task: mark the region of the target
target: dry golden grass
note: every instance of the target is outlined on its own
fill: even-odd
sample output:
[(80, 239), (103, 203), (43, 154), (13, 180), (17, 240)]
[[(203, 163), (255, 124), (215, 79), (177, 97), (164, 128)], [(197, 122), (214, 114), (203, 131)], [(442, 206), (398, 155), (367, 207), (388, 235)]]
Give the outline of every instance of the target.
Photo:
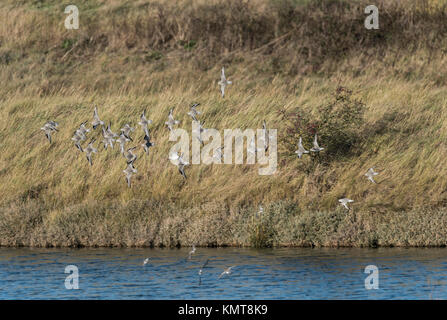
[[(225, 221), (241, 210), (254, 210), (261, 203), (274, 206), (284, 201), (293, 204), (297, 219), (312, 219), (313, 214), (327, 218), (338, 206), (337, 199), (345, 195), (355, 200), (354, 210), (363, 215), (376, 214), (397, 224), (407, 211), (414, 224), (431, 213), (420, 208), (432, 208), (440, 218), (447, 199), (446, 165), (447, 108), (444, 71), (447, 61), (442, 51), (446, 43), (445, 3), (438, 1), (380, 1), (380, 31), (367, 31), (363, 26), (365, 2), (307, 1), (186, 1), (175, 4), (167, 1), (80, 1), (80, 30), (64, 30), (64, 6), (57, 1), (7, 1), (0, 3), (0, 113), (0, 205), (0, 219), (38, 209), (39, 227), (33, 232), (39, 240), (11, 240), (4, 226), (0, 234), (1, 244), (76, 245), (126, 245), (153, 244), (173, 245), (200, 241), (190, 232), (187, 238), (170, 237), (177, 232), (173, 226), (179, 223), (185, 228), (212, 228), (203, 244), (239, 244), (243, 245), (300, 244), (309, 245), (313, 239), (289, 240), (284, 232), (299, 232), (289, 226), (282, 231), (275, 226), (275, 233), (284, 233), (277, 242), (272, 234), (262, 239), (212, 234), (214, 220)], [(308, 157), (300, 160), (280, 154), (278, 172), (272, 176), (258, 176), (257, 165), (194, 165), (187, 168), (188, 181), (184, 181), (167, 158), (171, 145), (164, 123), (170, 108), (174, 107), (183, 129), (192, 130), (187, 112), (191, 103), (200, 101), (206, 126), (222, 130), (226, 128), (261, 128), (264, 118), (270, 128), (284, 129), (277, 111), (294, 112), (298, 107), (310, 114), (333, 99), (338, 84), (350, 88), (366, 105), (364, 122), (359, 130), (362, 139), (353, 153), (324, 163), (312, 164)], [(98, 105), (101, 119), (113, 122), (114, 132), (127, 122), (138, 128), (134, 135), (135, 145), (143, 139), (136, 121), (144, 108), (154, 122), (150, 129), (156, 145), (147, 158), (140, 148), (137, 163), (138, 174), (131, 189), (127, 188), (122, 171), (126, 165), (118, 150), (102, 150), (93, 156), (93, 167), (89, 166), (84, 155), (78, 152), (70, 139), (78, 124), (91, 119), (94, 105)], [(97, 229), (79, 232), (87, 238), (61, 240), (76, 223), (80, 211), (87, 215), (82, 221)], [(125, 215), (133, 208), (132, 202), (161, 204), (137, 213), (142, 220), (133, 230)], [(122, 230), (114, 229), (107, 239), (107, 226), (94, 221), (98, 211), (105, 210), (112, 223), (125, 228), (126, 238), (117, 236)], [(60, 122), (60, 132), (53, 135), (53, 144), (49, 144), (39, 129), (49, 119)], [(222, 65), (233, 84), (227, 87), (227, 98), (221, 99), (217, 83)], [(167, 238), (163, 238), (160, 229), (143, 219), (169, 212), (173, 216), (163, 222)], [(386, 238), (386, 227), (378, 230), (381, 245), (404, 244), (403, 238)], [(377, 186), (369, 183), (363, 175), (373, 164), (380, 173)], [(444, 244), (425, 237), (420, 243), (408, 235), (408, 244)], [(189, 211), (200, 217), (190, 226), (184, 217)], [(336, 245), (328, 232), (327, 239), (315, 241), (319, 245)], [(37, 236), (44, 226), (50, 228), (51, 236)], [(340, 241), (341, 245), (356, 245), (355, 240)], [(230, 230), (243, 230), (232, 220)], [(366, 245), (369, 240), (362, 239), (357, 245)], [(64, 218), (70, 227), (61, 228)], [(155, 235), (144, 240), (150, 230)]]

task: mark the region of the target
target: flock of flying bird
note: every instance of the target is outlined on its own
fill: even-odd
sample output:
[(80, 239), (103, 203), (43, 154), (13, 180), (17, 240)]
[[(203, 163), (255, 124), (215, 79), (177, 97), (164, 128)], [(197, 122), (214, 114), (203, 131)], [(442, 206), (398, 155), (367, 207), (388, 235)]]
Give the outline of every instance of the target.
[[(207, 259), (200, 268), (198, 272), (199, 278), (199, 285), (203, 284), (202, 283), (202, 277), (204, 270), (208, 265), (211, 259)], [(232, 269), (236, 267), (237, 266), (231, 266), (227, 268), (218, 276), (218, 279), (220, 279), (226, 275), (230, 275), (232, 273)], [(191, 260), (193, 255), (196, 251), (196, 249), (195, 245), (193, 245), (191, 251), (190, 251), (186, 260)], [(143, 266), (147, 265), (150, 261), (150, 258), (146, 258), (143, 262)]]
[[(103, 143), (104, 149), (110, 148), (114, 148), (114, 142), (119, 143), (121, 153), (126, 161), (127, 167), (122, 171), (125, 175), (128, 187), (131, 187), (131, 177), (138, 172), (134, 165), (138, 157), (134, 152), (137, 146), (126, 149), (126, 143), (134, 141), (130, 135), (136, 129), (127, 124), (120, 129), (121, 133), (119, 135), (113, 132), (111, 121), (105, 128), (105, 122), (100, 119), (96, 106), (93, 113), (92, 129), (95, 130), (100, 126), (102, 129)], [(74, 133), (72, 139), (77, 149), (86, 154), (86, 158), (90, 165), (93, 165), (92, 155), (99, 150), (93, 146), (97, 138), (92, 138), (85, 148), (82, 147), (81, 143), (86, 140), (90, 129), (86, 127), (87, 121), (84, 121)], [(141, 146), (146, 154), (149, 154), (149, 148), (155, 145), (151, 140), (148, 126), (152, 124), (152, 120), (147, 119), (144, 110), (138, 123), (144, 132), (143, 142)], [(306, 150), (303, 145), (301, 136), (298, 142), (298, 148), (295, 152), (300, 160), (305, 154), (322, 152), (324, 148), (320, 147), (317, 140), (317, 135), (316, 133), (311, 150)], [(179, 173), (186, 179), (185, 168), (189, 163), (184, 159), (182, 153), (176, 152), (168, 156), (169, 158), (178, 168)], [(195, 103), (190, 107), (190, 111), (187, 113), (194, 121), (198, 122), (199, 126), (196, 137), (203, 146), (204, 143), (200, 135), (207, 129), (203, 128), (202, 123), (196, 118), (202, 113), (195, 108), (201, 104)], [(50, 143), (52, 142), (51, 132), (58, 131), (58, 123), (54, 121), (48, 121), (41, 129), (45, 134)], [(227, 85), (233, 83), (226, 79), (224, 67), (221, 71), (221, 80), (217, 83), (220, 87), (222, 97), (225, 97), (225, 89)], [(171, 109), (168, 116), (168, 121), (164, 123), (171, 132), (180, 121), (174, 119), (173, 109)], [(376, 183), (373, 177), (379, 174), (371, 167), (365, 174), (369, 181)], [(267, 134), (267, 130), (265, 121), (263, 122), (264, 136), (264, 148), (267, 152), (269, 138)], [(349, 210), (348, 204), (355, 201), (346, 197), (338, 200), (342, 206)], [(255, 154), (258, 150), (255, 145), (253, 140), (247, 147), (247, 151)], [(215, 150), (214, 156), (221, 160), (223, 157), (223, 146)]]
[[(300, 136), (298, 144), (298, 148), (295, 152), (300, 160), (302, 158), (304, 154), (309, 154), (309, 151), (312, 152), (317, 153), (325, 149), (321, 147), (320, 147), (317, 140), (317, 135), (316, 133), (314, 139), (313, 144), (313, 146), (310, 150), (306, 150), (303, 145), (302, 143), (302, 139)], [(365, 174), (368, 180), (375, 184), (374, 176), (378, 175), (379, 173), (374, 170), (374, 166), (368, 169), (368, 170)], [(347, 198), (342, 198), (338, 200), (340, 204), (348, 210), (349, 210), (348, 203), (350, 203), (354, 202), (354, 200)]]
[[(126, 142), (134, 142), (130, 135), (135, 129), (128, 124), (125, 124), (120, 130), (120, 135), (111, 130), (112, 125), (111, 121), (105, 128), (105, 122), (100, 119), (97, 108), (95, 106), (93, 114), (92, 128), (95, 130), (101, 125), (103, 139), (102, 141), (105, 151), (109, 147), (113, 149), (114, 147), (114, 142), (119, 143), (120, 148), (120, 152), (123, 156), (126, 162), (127, 166), (123, 172), (125, 175), (128, 186), (131, 187), (131, 176), (137, 172), (134, 164), (138, 157), (134, 152), (137, 146), (125, 149)], [(88, 121), (84, 121), (75, 131), (71, 139), (78, 150), (86, 154), (86, 158), (90, 165), (93, 165), (92, 156), (93, 154), (98, 152), (98, 149), (94, 145), (96, 138), (92, 137), (86, 147), (82, 147), (81, 143), (87, 139), (87, 135), (91, 130), (86, 126)], [(143, 142), (141, 145), (143, 148), (145, 153), (149, 154), (149, 148), (156, 145), (151, 141), (148, 126), (152, 121), (147, 119), (144, 110), (138, 123), (141, 127), (144, 133)], [(51, 137), (52, 131), (57, 131), (58, 123), (54, 121), (49, 121), (40, 129), (44, 131), (46, 136), (50, 143), (52, 141)]]

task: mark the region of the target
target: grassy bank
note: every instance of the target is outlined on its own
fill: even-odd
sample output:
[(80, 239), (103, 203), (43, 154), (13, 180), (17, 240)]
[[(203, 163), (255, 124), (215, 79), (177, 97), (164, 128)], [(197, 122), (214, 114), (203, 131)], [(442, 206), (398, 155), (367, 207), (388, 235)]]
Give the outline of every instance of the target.
[(303, 212), (298, 209), (296, 204), (284, 201), (270, 204), (261, 215), (255, 210), (248, 208), (229, 208), (221, 204), (211, 203), (198, 207), (183, 209), (181, 212), (172, 206), (153, 202), (132, 200), (125, 204), (115, 203), (89, 202), (65, 208), (62, 212), (55, 211), (49, 212), (39, 205), (30, 203), (2, 208), (0, 212), (2, 219), (0, 223), (0, 246), (37, 246), (41, 247), (66, 246), (70, 247), (93, 246), (120, 247), (168, 247), (197, 245), (202, 246), (247, 246), (260, 247), (283, 246), (371, 247), (384, 246), (445, 246), (447, 242), (447, 210), (443, 209), (422, 211), (418, 210), (388, 214), (377, 214), (369, 212), (358, 212), (347, 214), (344, 210)]
[[(6, 1), (0, 4), (0, 213), (0, 245), (64, 246), (213, 245), (315, 245), (320, 246), (445, 245), (444, 211), (447, 200), (446, 138), (447, 134), (445, 55), (447, 44), (447, 10), (443, 1), (378, 1), (380, 30), (366, 30), (363, 23), (366, 1), (282, 1), (276, 0), (236, 1), (183, 1), (177, 4), (167, 1), (79, 1), (80, 30), (64, 29), (65, 4), (58, 1)], [(165, 124), (169, 109), (174, 108), (182, 129), (192, 130), (187, 112), (192, 102), (200, 102), (201, 118), (208, 128), (261, 128), (264, 118), (270, 128), (278, 129), (278, 171), (272, 176), (258, 176), (258, 165), (193, 165), (187, 168), (188, 181), (184, 181), (167, 158), (172, 145)], [(128, 189), (122, 171), (126, 166), (118, 150), (100, 150), (93, 158), (93, 167), (89, 166), (84, 155), (77, 151), (70, 138), (81, 122), (92, 121), (93, 106), (98, 106), (102, 120), (112, 121), (114, 132), (128, 122), (137, 128), (132, 146), (143, 142), (137, 123), (143, 108), (154, 122), (150, 127), (155, 146), (147, 157), (138, 149), (137, 172), (132, 188)], [(318, 156), (298, 160), (293, 154), (298, 136), (304, 136), (306, 148), (310, 148), (313, 129), (319, 132), (321, 145), (327, 149)], [(61, 125), (50, 146), (39, 128), (50, 118)], [(226, 99), (221, 98), (217, 84), (222, 65), (233, 85), (228, 86)], [(337, 200), (344, 196), (354, 199), (353, 210), (348, 213), (340, 209)], [(363, 175), (373, 165), (381, 173), (373, 186)], [(266, 218), (255, 217), (259, 203), (266, 207)], [(340, 99), (338, 87), (348, 88), (353, 93)], [(358, 110), (358, 118), (348, 118), (352, 110)]]

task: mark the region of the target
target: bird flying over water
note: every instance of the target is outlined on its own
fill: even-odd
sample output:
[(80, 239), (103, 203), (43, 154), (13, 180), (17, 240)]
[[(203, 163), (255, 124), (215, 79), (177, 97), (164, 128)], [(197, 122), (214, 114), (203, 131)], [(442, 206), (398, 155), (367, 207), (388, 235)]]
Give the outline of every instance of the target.
[(196, 137), (201, 144), (202, 145), (204, 145), (204, 143), (202, 139), (202, 133), (206, 132), (206, 129), (202, 126), (203, 122), (201, 123), (200, 121), (196, 121), (198, 124), (198, 128), (195, 128), (191, 131), (196, 134)]
[(189, 261), (194, 253), (195, 253), (196, 249), (195, 244), (194, 246), (193, 244), (192, 249), (189, 253), (188, 258)]
[(180, 174), (186, 179), (187, 179), (184, 169), (185, 165), (186, 166), (190, 164), (187, 162), (182, 158), (183, 154), (184, 153), (178, 154), (180, 153), (176, 152), (172, 154), (169, 157), (170, 160), (175, 162), (175, 164), (178, 168)]
[(219, 86), (220, 84), (221, 93), (223, 99), (225, 95), (225, 89), (228, 84), (232, 84), (232, 81), (229, 81), (226, 79), (224, 67), (222, 67), (221, 72), (221, 79), (218, 83)]
[(143, 265), (145, 265), (149, 262), (149, 258), (146, 258), (143, 263)]
[(94, 110), (93, 119), (92, 123), (93, 129), (96, 129), (99, 125), (104, 126), (104, 122), (101, 120), (100, 119), (98, 115), (97, 107), (95, 107)]
[(223, 271), (218, 278), (219, 279), (225, 275), (228, 275), (232, 273), (232, 268), (236, 267), (234, 266), (232, 266), (228, 268)]
[(204, 268), (205, 269), (209, 262), (209, 260), (208, 258), (199, 270), (198, 275), (199, 273), (199, 285), (201, 285), (201, 277), (203, 273)]
[(347, 198), (343, 198), (338, 200), (342, 206), (344, 206), (347, 210), (351, 209), (346, 205), (349, 203), (355, 202), (354, 201), (354, 200)]
[(306, 151), (302, 144), (302, 138), (300, 137), (299, 139), (298, 148), (295, 152), (298, 156), (299, 159), (300, 157), (300, 160), (303, 155), (304, 154), (308, 154), (309, 152), (307, 149)]
[(310, 149), (311, 152), (318, 152), (324, 150), (324, 148), (320, 147), (319, 146), (317, 140), (317, 134), (315, 134), (315, 137), (313, 143), (313, 148)]
[(369, 180), (373, 183), (376, 184), (376, 183), (373, 177), (379, 174), (379, 173), (374, 171), (374, 167), (372, 167), (368, 169), (367, 173), (365, 173), (365, 175), (368, 179)]
[(266, 125), (266, 121), (264, 119), (263, 124), (263, 135), (261, 139), (264, 143), (264, 148), (265, 152), (267, 152), (269, 147), (269, 137)]

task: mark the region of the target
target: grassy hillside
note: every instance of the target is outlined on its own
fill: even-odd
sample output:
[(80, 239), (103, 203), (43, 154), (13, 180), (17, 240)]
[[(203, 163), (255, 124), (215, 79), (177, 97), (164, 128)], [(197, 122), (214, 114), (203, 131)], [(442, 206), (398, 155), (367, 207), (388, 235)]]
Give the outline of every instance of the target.
[[(54, 0), (6, 1), (0, 3), (0, 180), (0, 245), (226, 245), (445, 245), (444, 208), (447, 198), (446, 166), (447, 106), (446, 84), (447, 10), (443, 1), (378, 1), (380, 30), (364, 29), (366, 1), (289, 1), (273, 0), (239, 1), (183, 1), (178, 4), (168, 1), (79, 1), (80, 30), (65, 30), (64, 25), (66, 3)], [(218, 129), (261, 128), (264, 118), (270, 128), (278, 129), (278, 170), (274, 176), (259, 176), (256, 165), (193, 165), (187, 168), (188, 178), (185, 182), (167, 158), (172, 145), (165, 124), (169, 110), (173, 108), (182, 128), (192, 131), (188, 106), (199, 101), (205, 127)], [(122, 171), (127, 165), (117, 149), (103, 150), (99, 130), (89, 133), (89, 138), (97, 136), (99, 153), (93, 156), (93, 168), (69, 139), (82, 121), (92, 121), (93, 107), (98, 106), (101, 119), (112, 122), (115, 133), (127, 122), (137, 128), (132, 146), (141, 144), (143, 135), (137, 123), (143, 109), (154, 122), (150, 127), (155, 146), (148, 157), (138, 148), (137, 175), (129, 190)], [(303, 135), (306, 148), (311, 148), (313, 131), (308, 126), (314, 126), (320, 135), (320, 144), (327, 149), (317, 157), (296, 158), (294, 152), (298, 135)], [(61, 125), (50, 146), (40, 128), (50, 118)], [(217, 83), (222, 65), (233, 84), (228, 86), (226, 97), (222, 100)], [(380, 173), (377, 185), (371, 184), (363, 175), (373, 165)], [(347, 213), (336, 201), (343, 196), (354, 199), (353, 212)], [(351, 123), (347, 118), (352, 108), (361, 108), (357, 121)], [(336, 91), (338, 87), (348, 88), (353, 93), (341, 99)], [(259, 203), (266, 208), (265, 218), (255, 217)]]

